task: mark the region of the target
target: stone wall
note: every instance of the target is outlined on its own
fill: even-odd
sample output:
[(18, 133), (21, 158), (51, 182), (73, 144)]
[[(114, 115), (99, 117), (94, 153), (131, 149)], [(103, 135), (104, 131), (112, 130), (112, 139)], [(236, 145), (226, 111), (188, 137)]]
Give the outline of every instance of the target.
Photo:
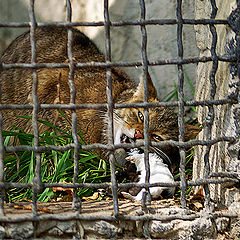
[[(221, 142), (212, 146), (209, 157), (210, 161), (210, 172), (235, 171), (239, 171), (239, 160), (236, 155), (234, 156), (230, 154), (239, 150), (239, 143), (231, 144), (225, 142)], [(228, 136), (232, 137), (236, 135), (236, 130), (234, 122), (233, 111), (238, 105), (235, 104), (231, 105), (220, 105), (214, 107), (215, 117), (211, 135), (212, 139), (222, 136)], [(239, 81), (239, 79), (231, 77), (229, 63), (223, 62), (219, 62), (216, 78), (216, 84), (217, 88), (215, 98), (215, 100), (227, 98), (232, 93), (237, 90), (235, 88), (230, 88), (229, 84)], [(199, 63), (197, 68), (196, 89), (196, 100), (204, 100), (209, 99), (211, 86), (210, 85), (209, 76), (212, 66), (210, 63)], [(239, 198), (239, 189), (232, 185), (221, 185), (210, 185), (211, 195), (212, 198), (224, 204), (228, 205)], [(212, 40), (212, 36), (208, 26), (200, 25), (195, 27), (196, 33), (197, 45), (200, 51), (200, 56), (210, 56), (210, 51)], [(217, 55), (226, 55), (230, 40), (236, 38), (233, 32), (228, 25), (217, 25), (216, 28), (218, 36), (217, 43)], [(196, 179), (203, 176), (204, 162), (204, 156), (206, 152), (206, 147), (197, 147), (195, 153), (196, 151), (193, 173), (194, 179)], [(223, 0), (216, 1), (218, 9), (218, 13), (216, 19), (227, 19), (227, 18), (236, 6), (236, 0), (231, 0), (227, 1)], [(210, 1), (195, 0), (196, 12), (196, 18), (210, 18), (211, 10)], [(208, 107), (198, 107), (197, 110), (198, 119), (200, 123), (205, 124), (208, 111)], [(206, 129), (205, 127), (199, 135), (199, 139), (205, 139), (206, 133)]]
[[(25, 216), (22, 220), (15, 223), (0, 223), (0, 239), (81, 239), (168, 239), (175, 240), (182, 239), (186, 240), (199, 239), (226, 239), (225, 236), (230, 236), (236, 239), (239, 237), (239, 228), (233, 224), (233, 231), (228, 235), (224, 234), (229, 230), (228, 228), (231, 223), (229, 218), (223, 217), (214, 217), (215, 225), (208, 215), (196, 216), (193, 211), (188, 211), (188, 215), (180, 206), (176, 200), (161, 200), (152, 202), (152, 205), (148, 207), (149, 213), (156, 220), (144, 220), (144, 215), (142, 220), (124, 220), (120, 217), (125, 214), (128, 218), (141, 216), (141, 203), (133, 202), (129, 200), (119, 200), (120, 219), (113, 219), (113, 205), (112, 200), (108, 200), (83, 202), (82, 207), (82, 216), (73, 211), (71, 203), (64, 202), (46, 203), (38, 203), (39, 210), (38, 215), (42, 218), (40, 222), (37, 221), (34, 223), (25, 219), (31, 217), (31, 204), (27, 203), (23, 203), (7, 204), (5, 210), (7, 219), (14, 219)], [(96, 219), (88, 222), (87, 217), (95, 217)], [(234, 206), (231, 213), (236, 213)], [(215, 213), (221, 215), (221, 211)], [(149, 217), (148, 213), (145, 217)]]

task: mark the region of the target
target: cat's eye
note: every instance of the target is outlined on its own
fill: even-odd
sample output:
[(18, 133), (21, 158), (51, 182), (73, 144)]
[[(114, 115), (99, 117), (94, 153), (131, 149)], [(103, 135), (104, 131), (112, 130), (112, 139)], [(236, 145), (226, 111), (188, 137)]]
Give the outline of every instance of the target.
[(152, 138), (155, 139), (153, 140), (158, 142), (163, 141), (163, 138), (158, 135), (154, 134), (153, 133)]
[(144, 117), (142, 113), (142, 112), (139, 111), (138, 114), (138, 116), (141, 122), (144, 122)]

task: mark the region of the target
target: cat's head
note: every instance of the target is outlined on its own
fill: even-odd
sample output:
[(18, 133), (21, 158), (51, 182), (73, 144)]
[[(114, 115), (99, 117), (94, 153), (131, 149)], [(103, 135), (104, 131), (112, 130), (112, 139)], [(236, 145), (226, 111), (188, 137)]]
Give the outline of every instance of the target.
[[(114, 109), (114, 144), (124, 143), (128, 143), (132, 142), (141, 141), (144, 139), (144, 108), (123, 108), (119, 109)], [(165, 107), (154, 107), (149, 109), (149, 141), (160, 142), (166, 140), (178, 140), (179, 133), (178, 124), (178, 120), (177, 116), (172, 109)], [(133, 103), (142, 103), (144, 99), (144, 83), (142, 77), (137, 87), (137, 88), (128, 90), (130, 94), (123, 93), (125, 98), (122, 98), (120, 102)], [(160, 151), (167, 155), (173, 162), (178, 162), (179, 158), (178, 149), (170, 146), (165, 147), (160, 149)], [(158, 102), (156, 89), (153, 84), (149, 75), (148, 75), (147, 79), (148, 87), (148, 102)], [(124, 159), (122, 163), (122, 156), (118, 157), (119, 153), (124, 154), (123, 150), (117, 150), (115, 154), (120, 165), (124, 164)], [(190, 139), (189, 138), (188, 127), (186, 124), (186, 140)], [(151, 148), (151, 151), (158, 153), (159, 149), (155, 148)]]

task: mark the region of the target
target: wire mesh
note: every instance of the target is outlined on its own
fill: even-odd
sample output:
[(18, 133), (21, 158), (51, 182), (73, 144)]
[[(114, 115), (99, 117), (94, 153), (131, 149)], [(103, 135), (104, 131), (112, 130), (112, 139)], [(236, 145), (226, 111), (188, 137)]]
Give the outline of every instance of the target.
[[(210, 211), (204, 214), (212, 218), (219, 216), (236, 217), (236, 214), (224, 213), (213, 213), (209, 210), (210, 199), (209, 184), (219, 184), (229, 182), (238, 182), (237, 174), (224, 172), (210, 173), (209, 160), (209, 153), (212, 146), (220, 142), (233, 142), (238, 138), (222, 136), (212, 139), (211, 132), (214, 119), (214, 106), (228, 104), (239, 103), (239, 99), (235, 96), (225, 99), (215, 100), (216, 87), (215, 78), (219, 61), (230, 62), (237, 62), (237, 57), (218, 56), (216, 53), (217, 35), (215, 24), (228, 24), (228, 20), (216, 20), (217, 9), (215, 0), (211, 0), (212, 13), (210, 19), (182, 19), (182, 0), (177, 0), (176, 19), (146, 20), (145, 0), (139, 0), (141, 16), (139, 20), (112, 22), (109, 16), (109, 5), (108, 0), (104, 0), (104, 22), (71, 22), (71, 0), (66, 0), (67, 12), (67, 22), (43, 23), (36, 21), (34, 10), (34, 0), (29, 0), (29, 22), (21, 23), (0, 23), (0, 27), (30, 27), (31, 50), (32, 54), (31, 64), (11, 64), (1, 63), (1, 69), (24, 68), (31, 69), (33, 76), (33, 88), (32, 92), (33, 104), (26, 105), (6, 104), (0, 104), (0, 205), (0, 221), (6, 223), (28, 221), (38, 222), (49, 220), (57, 220), (61, 221), (72, 220), (133, 220), (137, 221), (160, 220), (168, 221), (175, 219), (191, 220), (203, 216), (199, 213), (162, 217), (148, 214), (146, 206), (149, 202), (149, 187), (158, 186), (181, 186), (181, 206), (186, 209), (186, 187), (204, 185), (206, 200), (205, 207)], [(113, 110), (120, 108), (130, 108), (133, 107), (144, 107), (144, 142), (132, 143), (125, 143), (123, 147), (137, 147), (144, 146), (145, 155), (146, 179), (146, 184), (131, 183), (117, 184), (115, 172), (114, 150), (122, 148), (123, 144), (114, 144), (113, 131)], [(39, 133), (37, 119), (39, 109), (67, 109), (72, 111), (72, 133), (74, 142), (63, 146), (39, 146)], [(71, 27), (78, 26), (105, 26), (105, 48), (106, 62), (77, 63), (73, 62), (72, 45), (73, 37)], [(36, 27), (44, 27), (47, 26), (63, 26), (68, 28), (68, 63), (36, 63), (36, 53), (35, 31)], [(181, 161), (180, 165), (181, 181), (173, 184), (167, 183), (161, 183), (149, 184), (149, 145), (156, 147), (174, 146), (179, 148)], [(143, 103), (113, 103), (112, 96), (112, 83), (110, 67), (143, 67), (144, 99)], [(74, 80), (74, 71), (78, 68), (101, 67), (106, 69), (107, 92), (107, 104), (76, 104), (76, 92)], [(43, 68), (69, 68), (70, 104), (39, 104), (37, 93), (38, 81), (37, 70)], [(149, 66), (159, 66), (162, 65), (177, 65), (178, 69), (179, 101), (173, 102), (167, 102), (148, 103), (147, 71)], [(12, 146), (4, 147), (2, 133), (2, 112), (6, 109), (32, 109), (32, 123), (34, 135), (34, 146)], [(111, 44), (110, 27), (135, 25), (140, 26), (142, 37), (142, 61), (136, 62), (111, 62)], [(77, 135), (77, 122), (76, 109), (107, 109), (109, 139), (107, 144), (98, 144), (80, 145)], [(74, 148), (74, 178), (73, 183), (41, 183), (41, 153), (48, 150), (65, 151)], [(110, 152), (109, 157), (111, 169), (111, 183), (78, 183), (79, 167), (79, 157), (78, 153), (80, 149), (89, 150), (97, 148), (105, 149)], [(147, 25), (177, 25), (178, 59), (164, 59), (156, 61), (149, 61), (147, 54)], [(148, 109), (152, 107), (177, 107), (179, 111), (178, 117), (179, 129), (179, 141), (150, 142), (148, 137), (149, 125), (149, 114)], [(209, 77), (211, 85), (210, 99), (202, 101), (185, 101), (183, 90), (184, 77), (183, 64), (196, 63), (200, 62), (212, 62), (212, 70)], [(37, 212), (37, 193), (43, 189), (53, 187), (74, 188), (73, 208), (77, 211), (67, 216), (62, 216), (55, 214), (39, 216)], [(34, 152), (36, 160), (35, 178), (32, 183), (18, 183), (4, 182), (4, 152), (14, 152), (20, 150), (26, 150)], [(114, 216), (86, 216), (81, 213), (81, 203), (76, 193), (77, 189), (82, 188), (112, 188), (114, 212)], [(209, 25), (212, 36), (211, 57), (184, 58), (182, 38), (184, 24), (196, 25), (200, 24)], [(33, 188), (32, 216), (17, 217), (11, 218), (4, 216), (4, 203), (3, 190), (12, 188)], [(184, 141), (184, 110), (186, 106), (208, 106), (207, 131), (206, 140), (198, 140)], [(119, 210), (117, 192), (117, 187), (125, 187), (138, 186), (147, 188), (146, 194), (142, 202), (143, 216), (134, 216), (120, 215)], [(185, 149), (197, 145), (207, 146), (207, 151), (204, 158), (205, 169), (204, 178), (193, 181), (187, 181), (185, 174)], [(236, 116), (235, 122), (239, 136), (239, 124)], [(148, 236), (147, 226), (144, 233)], [(212, 179), (212, 177), (223, 177), (218, 179)], [(234, 115), (238, 115), (237, 108)]]

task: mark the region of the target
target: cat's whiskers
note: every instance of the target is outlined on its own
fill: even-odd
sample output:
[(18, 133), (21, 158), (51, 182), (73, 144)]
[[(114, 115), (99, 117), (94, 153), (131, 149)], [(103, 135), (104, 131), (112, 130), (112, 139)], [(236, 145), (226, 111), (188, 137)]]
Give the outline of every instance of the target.
[(168, 157), (166, 153), (165, 153), (160, 149), (157, 147), (152, 148), (150, 149), (154, 149), (153, 150), (163, 161), (165, 163), (169, 166), (172, 166), (172, 162), (169, 157)]

